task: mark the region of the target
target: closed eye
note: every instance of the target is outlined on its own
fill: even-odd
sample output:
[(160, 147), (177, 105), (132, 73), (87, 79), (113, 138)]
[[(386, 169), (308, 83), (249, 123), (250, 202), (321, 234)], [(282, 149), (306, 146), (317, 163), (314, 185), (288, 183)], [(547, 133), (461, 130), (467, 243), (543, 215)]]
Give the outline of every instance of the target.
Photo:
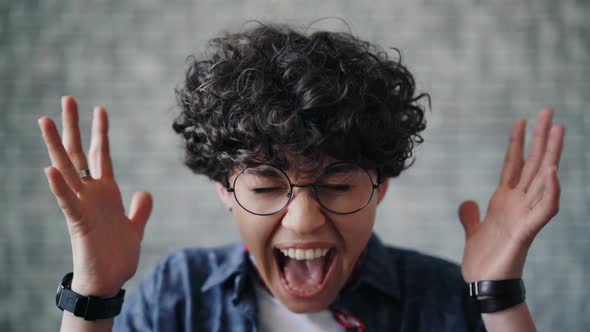
[(252, 191), (257, 194), (270, 193), (281, 192), (286, 190), (286, 188), (282, 187), (261, 187), (259, 188), (253, 188)]
[(319, 187), (320, 190), (324, 190), (339, 191), (343, 192), (345, 191), (349, 191), (351, 188), (351, 186), (346, 184), (321, 184)]

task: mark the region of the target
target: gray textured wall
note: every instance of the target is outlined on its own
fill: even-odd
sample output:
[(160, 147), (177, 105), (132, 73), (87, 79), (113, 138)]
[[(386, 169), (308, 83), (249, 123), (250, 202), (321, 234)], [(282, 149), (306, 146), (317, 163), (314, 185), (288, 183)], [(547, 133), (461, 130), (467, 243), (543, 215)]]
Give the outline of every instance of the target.
[[(227, 213), (213, 194), (213, 183), (193, 175), (181, 165), (180, 144), (169, 127), (174, 116), (173, 88), (183, 76), (185, 56), (203, 49), (206, 40), (226, 28), (235, 29), (248, 18), (306, 24), (319, 17), (338, 16), (347, 20), (357, 36), (402, 49), (405, 61), (416, 75), (419, 88), (430, 92), (434, 101), (425, 143), (418, 149), (416, 165), (394, 182), (379, 212), (377, 230), (385, 241), (460, 261), (464, 234), (455, 213), (462, 199), (473, 198), (485, 205), (495, 187), (511, 123), (517, 116), (531, 119), (543, 105), (557, 108), (556, 120), (566, 125), (567, 132), (560, 176), (563, 186), (561, 212), (540, 234), (531, 248), (525, 272), (530, 306), (541, 331), (581, 331), (590, 324), (588, 253), (590, 249), (588, 148), (590, 89), (590, 69), (589, 5), (587, 1), (456, 1), (256, 1), (240, 3), (233, 1), (116, 1), (4, 0), (0, 5), (0, 331), (54, 331), (59, 324), (60, 312), (54, 307), (54, 289), (60, 277), (72, 268), (68, 234), (60, 211), (41, 171), (49, 162), (35, 119), (46, 113), (59, 120), (59, 96), (66, 94), (77, 96), (81, 107), (84, 133), (87, 147), (92, 105), (103, 103), (110, 112), (112, 148), (117, 178), (127, 199), (136, 188), (150, 190), (155, 196), (155, 209), (146, 234), (139, 271), (126, 287), (132, 290), (141, 276), (166, 252), (182, 246), (209, 246), (235, 240), (239, 237)], [(317, 24), (317, 28), (344, 28), (334, 21)]]

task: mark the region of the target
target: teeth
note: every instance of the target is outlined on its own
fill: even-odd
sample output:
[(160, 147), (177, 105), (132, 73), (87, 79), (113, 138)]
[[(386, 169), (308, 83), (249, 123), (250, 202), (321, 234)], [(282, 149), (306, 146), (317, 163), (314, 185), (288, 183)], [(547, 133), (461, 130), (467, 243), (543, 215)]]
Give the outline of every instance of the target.
[(316, 257), (320, 257), (323, 256), (323, 249), (319, 248), (316, 248), (314, 252)]
[(317, 259), (323, 257), (328, 253), (329, 249), (325, 248), (306, 249), (294, 248), (289, 248), (287, 249), (280, 249), (282, 254), (293, 259), (300, 260), (308, 260)]
[(301, 260), (305, 258), (305, 251), (302, 249), (296, 249), (296, 255), (295, 255), (297, 260)]

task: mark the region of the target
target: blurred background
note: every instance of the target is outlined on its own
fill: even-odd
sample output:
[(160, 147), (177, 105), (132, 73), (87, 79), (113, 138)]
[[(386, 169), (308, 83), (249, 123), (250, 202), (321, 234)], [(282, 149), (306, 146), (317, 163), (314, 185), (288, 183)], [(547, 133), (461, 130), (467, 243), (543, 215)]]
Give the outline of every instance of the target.
[[(176, 111), (173, 90), (183, 78), (187, 55), (203, 52), (207, 40), (225, 31), (239, 31), (248, 19), (288, 23), (301, 28), (321, 17), (334, 16), (345, 19), (354, 34), (387, 48), (396, 47), (403, 52), (403, 60), (417, 78), (418, 90), (431, 93), (432, 98), (424, 144), (417, 148), (415, 165), (391, 183), (389, 192), (379, 211), (376, 231), (386, 243), (415, 249), (460, 262), (465, 237), (457, 216), (457, 207), (464, 199), (476, 199), (484, 209), (496, 186), (511, 125), (516, 118), (525, 117), (531, 123), (542, 106), (557, 108), (556, 121), (565, 124), (566, 136), (560, 172), (562, 187), (561, 213), (539, 234), (530, 251), (525, 271), (528, 302), (540, 331), (582, 331), (590, 325), (590, 308), (588, 300), (590, 236), (589, 114), (586, 106), (590, 103), (590, 3), (586, 1), (375, 1), (193, 1), (183, 0), (155, 1), (4, 0), (0, 8), (0, 331), (56, 331), (62, 314), (53, 304), (56, 286), (64, 274), (72, 270), (70, 246), (65, 221), (42, 172), (50, 163), (35, 120), (44, 114), (60, 120), (60, 95), (75, 95), (80, 105), (84, 145), (88, 147), (92, 106), (103, 103), (110, 113), (110, 136), (116, 176), (127, 204), (134, 190), (143, 189), (154, 193), (155, 207), (146, 231), (139, 271), (125, 287), (132, 292), (140, 279), (164, 254), (184, 246), (213, 246), (240, 239), (231, 219), (214, 192), (214, 184), (202, 176), (195, 176), (182, 165), (181, 143), (170, 127)], [(312, 30), (349, 30), (340, 20), (332, 19), (313, 24)]]

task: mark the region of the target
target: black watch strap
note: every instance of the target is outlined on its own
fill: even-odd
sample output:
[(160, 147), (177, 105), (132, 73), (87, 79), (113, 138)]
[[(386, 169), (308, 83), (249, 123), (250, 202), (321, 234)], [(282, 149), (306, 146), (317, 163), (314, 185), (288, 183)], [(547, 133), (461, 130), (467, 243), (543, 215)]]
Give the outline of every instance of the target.
[(481, 313), (490, 313), (497, 312), (502, 310), (507, 309), (523, 302), (525, 299), (524, 295), (518, 295), (514, 296), (498, 298), (489, 298), (478, 300), (478, 306)]
[(510, 279), (506, 280), (485, 280), (468, 283), (469, 296), (477, 300), (477, 303), (480, 313), (491, 313), (503, 310), (512, 307), (525, 301), (526, 290), (525, 289), (523, 279)]
[(526, 295), (523, 279), (509, 279), (507, 280), (486, 280), (468, 283), (469, 287), (469, 295), (474, 298), (481, 297), (499, 297), (510, 296), (518, 294)]
[(73, 273), (68, 273), (63, 279), (60, 285), (59, 285), (56, 297), (56, 304), (60, 309), (72, 312), (75, 316), (80, 317), (86, 320), (93, 321), (99, 319), (105, 319), (112, 318), (119, 314), (121, 311), (124, 299), (125, 290), (121, 289), (115, 297), (105, 299), (92, 296), (86, 296), (78, 294), (70, 289)]

